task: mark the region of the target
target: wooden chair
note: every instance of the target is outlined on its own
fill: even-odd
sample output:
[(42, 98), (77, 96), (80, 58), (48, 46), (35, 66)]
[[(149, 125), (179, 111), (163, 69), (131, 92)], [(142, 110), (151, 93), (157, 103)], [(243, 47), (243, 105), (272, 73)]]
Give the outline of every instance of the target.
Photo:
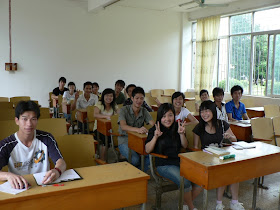
[(40, 119), (38, 120), (37, 129), (40, 130), (45, 131), (51, 133), (54, 137), (56, 139), (60, 136), (62, 136), (67, 135), (67, 131), (66, 122), (64, 118), (50, 118), (48, 119)]
[(273, 124), (274, 133), (275, 137), (275, 141), (277, 146), (280, 146), (280, 117), (278, 116), (279, 117), (274, 117), (272, 118)]
[(192, 92), (186, 91), (188, 92), (184, 92), (184, 94), (186, 98), (195, 98), (196, 94), (196, 92)]
[(48, 99), (49, 103), (49, 107), (52, 108), (53, 106), (53, 101), (51, 97), (52, 96), (52, 92), (49, 92), (49, 101)]
[(146, 102), (149, 106), (156, 105), (157, 105), (156, 101), (154, 100), (156, 99), (150, 96), (145, 96), (145, 100)]
[(120, 153), (118, 147), (118, 136), (120, 136), (119, 132), (118, 131), (119, 126), (118, 121), (118, 119), (119, 115), (112, 115), (111, 118), (111, 128), (110, 132), (111, 136), (111, 142), (110, 146), (116, 158), (116, 162), (119, 162), (119, 155)]
[(0, 121), (0, 140), (2, 140), (7, 137), (18, 131), (19, 129), (18, 125), (15, 122), (15, 120), (7, 120), (3, 121)]
[(164, 89), (164, 95), (172, 96), (173, 93), (177, 91), (174, 89)]
[(45, 107), (40, 107), (40, 119), (47, 119), (52, 118), (50, 116), (50, 112), (49, 108)]
[(0, 102), (0, 109), (13, 109), (13, 103), (11, 102), (6, 102), (2, 101), (4, 102)]
[(279, 105), (271, 104), (267, 105), (264, 105), (264, 109), (265, 115), (266, 118), (277, 117), (279, 117), (280, 115)]
[(0, 109), (0, 121), (10, 120), (14, 120), (15, 118), (15, 110), (13, 109)]
[(21, 101), (26, 101), (30, 100), (30, 97), (28, 96), (19, 96), (15, 97), (11, 97), (10, 99), (10, 103), (11, 101), (14, 105), (14, 108), (18, 102)]
[(185, 104), (186, 108), (191, 112), (196, 112), (195, 105), (195, 101), (186, 101)]
[[(262, 142), (274, 145), (276, 145), (275, 137), (274, 132), (272, 120), (271, 118), (254, 118), (252, 119), (251, 120), (251, 124), (253, 140), (256, 141), (262, 141)], [(260, 177), (258, 181), (259, 183), (259, 187), (264, 189), (268, 189), (268, 187), (263, 185), (264, 181), (264, 177)]]
[[(150, 116), (151, 115), (154, 122), (156, 123), (157, 117), (157, 111), (153, 112), (150, 112)], [(143, 126), (149, 130), (152, 126), (150, 124), (146, 124)]]
[(151, 97), (151, 93), (147, 92), (149, 93), (145, 93), (145, 97)]
[[(193, 150), (194, 146), (193, 136), (193, 132), (192, 131), (197, 124), (190, 124), (186, 126), (185, 127), (186, 137), (188, 141), (188, 148), (191, 150)], [(199, 141), (199, 148), (201, 148), (201, 145)]]
[(87, 123), (88, 133), (92, 132), (94, 127), (95, 119), (94, 114), (94, 110), (95, 106), (89, 106), (86, 108), (87, 112)]
[(158, 174), (155, 164), (155, 158), (162, 158), (166, 159), (169, 157), (167, 156), (154, 153), (150, 153), (149, 155), (151, 174), (155, 181), (155, 189), (156, 193), (155, 208), (153, 209), (161, 209), (161, 197), (163, 193), (171, 191), (178, 190), (178, 186), (173, 182), (164, 178)]
[(79, 135), (67, 135), (58, 137), (56, 140), (61, 153), (67, 165), (67, 169), (84, 167), (95, 166), (97, 162), (98, 163), (100, 164), (104, 164), (104, 161), (96, 160), (95, 157), (95, 145), (94, 140), (92, 135), (82, 134)]
[(0, 97), (0, 102), (9, 102), (9, 98), (7, 97)]
[(171, 103), (171, 96), (160, 96), (156, 98), (161, 102), (159, 103)]
[(241, 101), (245, 106), (246, 108), (255, 107), (254, 99), (252, 98), (243, 98), (245, 99), (241, 99)]
[(162, 95), (163, 95), (164, 91), (161, 89), (153, 89), (149, 92), (151, 92), (151, 96), (154, 97), (158, 97)]

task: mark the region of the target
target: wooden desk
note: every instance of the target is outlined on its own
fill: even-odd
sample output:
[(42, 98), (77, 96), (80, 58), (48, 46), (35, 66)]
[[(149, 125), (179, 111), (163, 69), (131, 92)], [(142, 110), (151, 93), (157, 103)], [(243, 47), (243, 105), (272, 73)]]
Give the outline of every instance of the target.
[(188, 101), (195, 101), (195, 97), (191, 97), (193, 98), (185, 98), (185, 102)]
[(42, 209), (116, 209), (136, 205), (143, 203), (142, 209), (145, 209), (145, 204), (147, 200), (147, 182), (150, 177), (125, 161), (120, 163), (110, 164), (99, 166), (95, 166), (75, 169), (84, 179), (64, 183), (65, 186), (57, 187), (45, 187), (37, 186), (32, 175), (28, 175), (24, 176), (32, 186), (30, 189), (21, 193), (16, 195), (12, 195), (0, 192), (0, 205), (1, 209), (15, 209), (19, 210)]
[(151, 108), (155, 111), (157, 111), (159, 107), (156, 105), (151, 105)]
[(106, 161), (108, 164), (108, 136), (112, 135), (110, 134), (111, 126), (111, 121), (106, 119), (96, 119), (97, 121), (97, 132), (98, 130), (97, 135), (98, 135), (97, 138), (100, 139), (99, 137), (99, 133), (102, 133), (105, 137), (106, 156)]
[[(76, 115), (77, 117), (77, 121), (81, 122), (82, 124), (82, 129), (83, 131), (81, 132), (85, 133), (85, 124), (87, 124), (87, 110), (85, 109), (77, 109)], [(87, 125), (87, 129), (89, 129), (88, 127)], [(89, 134), (89, 131), (88, 132)]]
[(250, 144), (254, 144), (257, 147), (253, 149), (237, 150), (231, 147), (225, 147), (224, 149), (236, 155), (235, 159), (221, 160), (210, 154), (201, 151), (179, 154), (180, 160), (180, 167), (181, 183), (180, 194), (181, 192), (180, 201), (181, 203), (180, 208), (181, 210), (183, 204), (182, 199), (183, 189), (184, 187), (183, 182), (185, 178), (199, 185), (204, 188), (203, 209), (207, 209), (207, 190), (215, 189), (219, 187), (241, 182), (250, 179), (255, 178), (254, 187), (253, 200), (252, 205), (253, 209), (256, 209), (257, 179), (259, 177), (275, 173), (280, 171), (280, 166), (279, 162), (280, 156), (280, 148), (272, 145), (260, 142), (255, 142)]
[(238, 140), (249, 141), (251, 141), (252, 132), (251, 128), (251, 124), (247, 124), (241, 123), (237, 121), (231, 121), (233, 122), (229, 122), (230, 126), (231, 129), (234, 134)]
[[(140, 134), (136, 132), (130, 132), (129, 130), (128, 135), (128, 148), (131, 149), (140, 154), (141, 156), (141, 170), (144, 171), (145, 155), (147, 155), (147, 153), (145, 151), (145, 142), (147, 138), (147, 134)], [(131, 150), (129, 152), (129, 161), (131, 161)]]
[(246, 108), (247, 114), (249, 117), (250, 118), (259, 117), (263, 117), (265, 116), (264, 111), (264, 107), (253, 107), (249, 108)]

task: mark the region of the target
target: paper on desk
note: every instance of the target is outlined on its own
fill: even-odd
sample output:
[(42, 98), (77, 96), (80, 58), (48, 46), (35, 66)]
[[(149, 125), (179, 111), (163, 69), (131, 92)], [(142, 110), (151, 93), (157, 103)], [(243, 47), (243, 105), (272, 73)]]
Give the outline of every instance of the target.
[(243, 148), (244, 149), (246, 149), (255, 148), (256, 146), (250, 143), (248, 143), (244, 141), (241, 141), (237, 142), (231, 142), (235, 145), (237, 145)]
[[(62, 175), (55, 181), (52, 183), (58, 183), (62, 182), (75, 180), (82, 179), (77, 172), (73, 169), (69, 169), (62, 173)], [(34, 174), (33, 175), (38, 185), (43, 185), (42, 182), (44, 178), (44, 177), (47, 172), (43, 172)]]
[(12, 194), (15, 195), (22, 192), (28, 190), (26, 189), (16, 189), (12, 188), (9, 182), (5, 182), (5, 183), (0, 185), (0, 191), (6, 193)]

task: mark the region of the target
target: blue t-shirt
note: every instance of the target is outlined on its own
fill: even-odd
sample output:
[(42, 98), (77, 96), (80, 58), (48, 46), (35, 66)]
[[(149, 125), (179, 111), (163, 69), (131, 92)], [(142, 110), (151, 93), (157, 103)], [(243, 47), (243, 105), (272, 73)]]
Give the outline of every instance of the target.
[(237, 120), (242, 120), (243, 118), (242, 119), (243, 114), (247, 113), (246, 112), (245, 105), (241, 102), (239, 102), (239, 107), (238, 109), (236, 108), (234, 103), (233, 100), (232, 100), (227, 103), (226, 102), (225, 108), (226, 106), (226, 111), (227, 113), (231, 113), (232, 114), (232, 118), (236, 119)]

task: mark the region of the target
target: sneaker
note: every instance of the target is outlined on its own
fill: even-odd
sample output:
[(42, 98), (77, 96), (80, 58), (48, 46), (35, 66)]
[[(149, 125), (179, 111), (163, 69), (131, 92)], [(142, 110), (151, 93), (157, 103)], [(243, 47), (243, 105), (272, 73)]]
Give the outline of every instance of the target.
[(183, 210), (189, 210), (188, 206), (187, 205), (183, 205)]
[(238, 203), (240, 202), (233, 204), (231, 201), (230, 204), (230, 209), (235, 210), (245, 210), (244, 206), (243, 208), (243, 203)]
[(217, 203), (216, 210), (222, 210), (226, 207), (221, 203), (219, 203), (218, 205)]

